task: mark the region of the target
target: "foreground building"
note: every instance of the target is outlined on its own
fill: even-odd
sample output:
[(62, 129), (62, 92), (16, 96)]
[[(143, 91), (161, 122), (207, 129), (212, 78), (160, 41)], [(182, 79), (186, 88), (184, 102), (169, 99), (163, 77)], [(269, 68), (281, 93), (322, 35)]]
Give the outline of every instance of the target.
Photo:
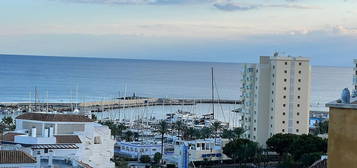
[(11, 145), (17, 148), (21, 145), (21, 150), (27, 151), (40, 162), (46, 161), (49, 166), (53, 166), (53, 163), (58, 161), (71, 162), (73, 166), (80, 165), (87, 165), (91, 167), (114, 167), (114, 163), (109, 160), (113, 157), (114, 149), (114, 145), (115, 141), (112, 139), (110, 129), (106, 126), (93, 122), (93, 120), (81, 115), (54, 114), (36, 113), (26, 113), (16, 117), (16, 130), (5, 134), (2, 142), (10, 148)]
[(335, 101), (327, 104), (326, 106), (330, 108), (329, 112), (330, 116), (329, 122), (328, 143), (328, 168), (345, 167), (356, 167), (357, 163), (357, 138), (356, 134), (357, 112), (357, 100), (355, 99), (350, 102), (344, 103), (340, 101)]
[(243, 67), (242, 76), (241, 98), (244, 102), (242, 106), (242, 126), (246, 131), (244, 137), (264, 145), (267, 139), (275, 134), (280, 133), (307, 134), (309, 130), (310, 92), (311, 72), (311, 68), (309, 63), (309, 59), (301, 57), (279, 56), (277, 53), (272, 56), (261, 56), (259, 64), (248, 64)]

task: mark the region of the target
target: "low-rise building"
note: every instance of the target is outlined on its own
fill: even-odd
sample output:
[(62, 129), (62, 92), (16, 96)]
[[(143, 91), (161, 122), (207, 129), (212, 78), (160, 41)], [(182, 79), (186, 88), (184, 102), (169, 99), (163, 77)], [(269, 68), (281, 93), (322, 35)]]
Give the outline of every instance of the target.
[(107, 168), (114, 167), (114, 163), (110, 161), (114, 153), (114, 147), (115, 141), (112, 139), (110, 129), (106, 126), (97, 123), (85, 116), (79, 115), (58, 114), (36, 113), (26, 113), (16, 117), (16, 131), (7, 133), (4, 136), (3, 143), (10, 145), (16, 145), (26, 149), (39, 161), (45, 160), (50, 167), (54, 161), (63, 161), (75, 163), (81, 163), (86, 164), (92, 167), (105, 167)]
[(117, 142), (115, 146), (115, 154), (118, 155), (122, 155), (126, 156), (130, 158), (139, 158), (143, 155), (146, 155), (151, 157), (152, 159), (157, 152), (161, 153), (161, 143), (151, 142), (144, 141), (138, 142), (130, 142), (120, 141), (122, 142)]
[[(164, 157), (164, 158), (167, 162), (172, 163), (178, 165), (182, 165), (183, 163), (181, 162), (194, 162), (207, 160), (214, 161), (225, 160), (230, 159), (224, 154), (223, 153), (223, 149), (224, 145), (229, 142), (219, 138), (215, 139), (211, 138), (213, 139), (201, 139), (188, 141), (182, 140), (177, 140), (173, 142), (174, 148), (174, 152), (171, 154)], [(183, 152), (183, 147), (187, 147), (187, 158), (186, 159), (184, 153), (186, 153), (184, 150)], [(185, 160), (187, 161), (182, 161)]]

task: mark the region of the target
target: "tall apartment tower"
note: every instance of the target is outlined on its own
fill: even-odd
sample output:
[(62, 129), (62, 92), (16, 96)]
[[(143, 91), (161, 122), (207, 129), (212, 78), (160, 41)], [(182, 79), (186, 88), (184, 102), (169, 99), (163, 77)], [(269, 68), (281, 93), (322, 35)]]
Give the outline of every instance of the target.
[(354, 90), (357, 90), (357, 59), (354, 59), (354, 69), (353, 78), (353, 82)]
[(307, 58), (299, 57), (286, 57), (276, 55), (272, 56), (264, 56), (260, 57), (260, 64), (254, 65), (244, 65), (242, 73), (242, 85), (241, 89), (242, 93), (241, 97), (244, 102), (242, 106), (242, 126), (246, 131), (244, 136), (263, 145), (265, 145), (266, 140), (275, 134), (280, 133), (307, 134), (309, 130), (310, 92), (311, 67)]

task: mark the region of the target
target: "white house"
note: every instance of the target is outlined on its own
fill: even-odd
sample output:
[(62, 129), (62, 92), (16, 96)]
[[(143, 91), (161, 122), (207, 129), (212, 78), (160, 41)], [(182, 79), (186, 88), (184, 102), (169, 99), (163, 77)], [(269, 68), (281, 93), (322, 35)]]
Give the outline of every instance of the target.
[(92, 167), (105, 167), (107, 168), (114, 167), (114, 163), (110, 161), (114, 153), (114, 147), (115, 141), (112, 139), (110, 129), (106, 126), (94, 122), (85, 116), (80, 115), (58, 114), (36, 113), (26, 113), (16, 117), (16, 131), (5, 134), (3, 142), (6, 143), (19, 144), (32, 150), (32, 156), (36, 157), (37, 161), (46, 160), (48, 161), (48, 165), (52, 166), (53, 161), (60, 160), (70, 161), (73, 163), (81, 163), (86, 164)]
[(134, 142), (130, 142), (120, 141), (122, 142), (117, 142), (115, 146), (115, 154), (122, 155), (132, 158), (139, 158), (143, 155), (147, 155), (153, 158), (156, 152), (157, 154), (157, 152), (161, 153), (161, 143), (150, 142), (148, 141)]

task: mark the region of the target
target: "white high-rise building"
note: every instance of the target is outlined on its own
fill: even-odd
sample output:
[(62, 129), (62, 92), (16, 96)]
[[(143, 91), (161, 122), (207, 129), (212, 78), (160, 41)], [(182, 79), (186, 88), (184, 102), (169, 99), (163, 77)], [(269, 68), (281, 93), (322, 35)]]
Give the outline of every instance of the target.
[(354, 90), (357, 90), (357, 59), (354, 59), (354, 67), (353, 82)]
[(279, 133), (308, 134), (309, 130), (310, 92), (310, 88), (311, 68), (309, 63), (309, 59), (301, 57), (284, 57), (274, 53), (274, 56), (264, 56), (260, 57), (260, 64), (248, 64), (243, 67), (242, 76), (242, 85), (241, 89), (242, 93), (241, 97), (244, 102), (242, 106), (242, 122), (243, 120), (242, 126), (246, 131), (244, 136), (263, 145), (265, 145), (266, 140), (273, 135)]

